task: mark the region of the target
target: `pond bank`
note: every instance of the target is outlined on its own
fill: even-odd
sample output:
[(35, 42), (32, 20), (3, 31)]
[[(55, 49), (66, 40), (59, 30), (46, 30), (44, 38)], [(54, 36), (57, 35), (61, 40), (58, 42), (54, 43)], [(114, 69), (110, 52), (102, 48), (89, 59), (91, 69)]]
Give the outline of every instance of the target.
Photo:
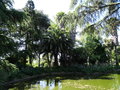
[(43, 79), (50, 76), (51, 77), (58, 77), (58, 76), (62, 77), (67, 76), (65, 77), (70, 76), (75, 76), (81, 78), (89, 79), (90, 78), (96, 78), (100, 76), (105, 75), (111, 74), (120, 73), (120, 67), (116, 67), (118, 68), (111, 66), (90, 66), (88, 67), (83, 66), (79, 67), (67, 67), (51, 68), (36, 68), (28, 67), (10, 76), (7, 81), (1, 84), (3, 86), (7, 86), (5, 85), (9, 86), (12, 85), (16, 83), (27, 81), (34, 79), (40, 78), (44, 78)]
[(82, 76), (86, 74), (84, 74), (79, 72), (66, 72), (68, 73), (64, 72), (55, 72), (51, 73), (45, 73), (38, 75), (31, 76), (20, 79), (15, 80), (8, 82), (7, 82), (1, 85), (3, 86), (8, 85), (6, 86), (12, 85), (16, 83), (22, 82), (34, 79), (39, 78), (41, 78), (50, 77), (48, 76), (53, 77), (62, 76), (60, 77), (65, 76), (71, 75), (70, 76), (75, 74), (76, 75)]
[(119, 90), (120, 80), (120, 74), (111, 74), (109, 75), (104, 75), (97, 78), (92, 79), (92, 78), (89, 79), (79, 78), (79, 75), (74, 76), (72, 77), (73, 76), (59, 77), (55, 77), (39, 78), (41, 79), (37, 78), (32, 80), (26, 81), (28, 82), (23, 82), (17, 83), (13, 86), (5, 88), (7, 89), (5, 90), (10, 90), (8, 89), (13, 90)]
[[(1, 85), (4, 86), (12, 86), (16, 83), (24, 82), (27, 81), (39, 78), (39, 79), (42, 78), (43, 79), (47, 77), (64, 77), (71, 76), (76, 77), (74, 76), (81, 78), (89, 79), (90, 78), (95, 78), (102, 75), (106, 75), (103, 73), (98, 73), (98, 72), (90, 74), (87, 74), (79, 72), (66, 72), (68, 73), (64, 72), (55, 72), (51, 73), (45, 73), (38, 75), (31, 76), (25, 77), (21, 79), (17, 79), (12, 81), (6, 82), (3, 84)], [(108, 72), (108, 74), (109, 74), (109, 73)]]

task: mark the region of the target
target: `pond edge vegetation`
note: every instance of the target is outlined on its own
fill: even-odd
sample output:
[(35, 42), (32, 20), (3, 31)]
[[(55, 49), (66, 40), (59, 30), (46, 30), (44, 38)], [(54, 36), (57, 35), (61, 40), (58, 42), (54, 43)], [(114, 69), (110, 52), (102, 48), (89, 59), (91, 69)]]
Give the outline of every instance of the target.
[[(105, 66), (107, 65), (102, 66), (104, 65), (98, 66), (84, 66), (80, 65), (82, 66), (65, 67), (67, 68), (62, 67), (52, 68), (36, 68), (36, 69), (32, 67), (27, 67), (22, 70), (21, 71), (16, 73), (12, 73), (10, 77), (9, 75), (8, 81), (5, 82), (0, 84), (0, 85), (4, 87), (4, 86), (8, 85), (6, 86), (12, 86), (17, 83), (24, 82), (35, 79), (43, 79), (47, 77), (69, 77), (69, 76), (73, 77), (77, 77), (78, 78), (79, 76), (79, 79), (96, 79), (101, 77), (102, 76), (106, 76), (112, 74), (120, 74), (120, 67), (116, 66), (109, 66), (111, 65), (107, 66), (109, 65)], [(40, 72), (37, 71), (39, 70)]]

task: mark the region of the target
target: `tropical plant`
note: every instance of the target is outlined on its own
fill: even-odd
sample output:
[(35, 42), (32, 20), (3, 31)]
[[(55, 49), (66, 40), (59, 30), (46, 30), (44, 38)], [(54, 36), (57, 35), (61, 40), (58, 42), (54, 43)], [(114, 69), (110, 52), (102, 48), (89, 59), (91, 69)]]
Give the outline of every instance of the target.
[[(50, 52), (51, 57), (54, 57), (54, 66), (58, 66), (58, 61), (60, 62), (62, 62), (58, 60), (58, 56), (59, 56), (59, 59), (63, 54), (65, 56), (65, 53), (67, 56), (72, 48), (73, 42), (72, 44), (71, 38), (70, 40), (68, 33), (67, 35), (67, 31), (66, 33), (65, 31), (60, 29), (57, 25), (53, 25), (49, 27), (48, 32), (45, 36), (43, 42), (43, 47), (42, 45), (43, 49), (43, 53), (46, 55), (48, 55)], [(65, 57), (63, 58), (65, 59)]]
[(77, 26), (77, 22), (76, 19), (77, 21), (76, 17), (76, 13), (73, 12), (73, 13), (70, 12), (66, 14), (67, 13), (62, 12), (58, 12), (60, 13), (57, 13), (56, 18), (56, 23), (57, 23), (59, 27), (69, 32), (69, 34), (73, 42), (75, 43), (76, 30)]

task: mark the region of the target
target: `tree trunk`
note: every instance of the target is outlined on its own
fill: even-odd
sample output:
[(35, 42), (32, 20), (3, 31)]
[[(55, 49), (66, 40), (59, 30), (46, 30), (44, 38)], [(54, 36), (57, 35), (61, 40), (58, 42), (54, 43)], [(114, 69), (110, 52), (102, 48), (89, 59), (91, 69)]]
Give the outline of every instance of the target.
[(87, 60), (87, 64), (89, 67), (90, 61), (90, 57), (88, 55)]
[(27, 61), (27, 57), (25, 57), (27, 56), (23, 57), (22, 62), (23, 60), (23, 65), (26, 66)]
[(61, 55), (61, 59), (60, 60), (61, 66), (66, 66), (68, 64), (66, 62), (67, 58), (65, 54), (63, 52)]
[(47, 56), (48, 66), (51, 67), (49, 56), (49, 54), (47, 54)]
[(32, 67), (32, 58), (33, 57), (29, 56), (29, 62)]
[(58, 61), (57, 54), (54, 55), (54, 61), (55, 59), (54, 63), (54, 66), (58, 67)]
[(40, 55), (38, 56), (39, 60), (38, 63), (39, 61), (38, 66), (39, 67), (40, 67), (40, 63), (41, 59), (40, 60)]
[(116, 66), (119, 66), (119, 61), (117, 55), (117, 46), (115, 44), (115, 56), (116, 62)]

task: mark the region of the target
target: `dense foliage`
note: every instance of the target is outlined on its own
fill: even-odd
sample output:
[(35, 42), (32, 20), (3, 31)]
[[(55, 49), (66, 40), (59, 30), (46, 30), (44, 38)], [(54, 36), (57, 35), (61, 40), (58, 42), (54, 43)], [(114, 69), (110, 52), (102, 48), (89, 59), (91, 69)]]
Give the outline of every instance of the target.
[[(78, 69), (75, 71), (91, 72), (87, 69), (90, 67), (93, 71), (96, 71), (95, 67), (100, 66), (97, 71), (99, 71), (102, 65), (110, 66), (110, 70), (115, 64), (119, 66), (119, 58), (120, 60), (119, 51), (120, 47), (117, 45), (119, 44), (118, 39), (118, 35), (117, 31), (120, 26), (120, 20), (119, 13), (120, 9), (120, 4), (119, 0), (72, 0), (71, 8), (72, 8), (71, 12), (67, 13), (61, 12), (57, 13), (56, 18), (54, 23), (42, 12), (35, 10), (35, 6), (33, 0), (28, 0), (25, 7), (21, 10), (17, 10), (13, 9), (12, 4), (12, 0), (0, 0), (0, 77), (7, 74), (4, 78), (0, 78), (0, 80), (6, 81), (4, 79), (9, 77), (13, 78), (14, 75), (21, 73), (36, 75), (38, 71), (38, 74), (42, 72), (41, 68), (46, 67), (45, 71), (50, 72), (50, 70), (58, 70), (58, 66), (63, 67), (61, 70), (65, 67), (70, 67), (74, 66)], [(76, 38), (77, 30), (81, 31), (78, 41)], [(106, 69), (103, 66), (102, 70), (105, 72)], [(108, 39), (111, 35), (114, 39)], [(35, 70), (35, 72), (31, 72)], [(20, 74), (20, 78), (22, 75)], [(88, 68), (83, 68), (86, 67)], [(73, 71), (76, 69), (72, 70)]]

